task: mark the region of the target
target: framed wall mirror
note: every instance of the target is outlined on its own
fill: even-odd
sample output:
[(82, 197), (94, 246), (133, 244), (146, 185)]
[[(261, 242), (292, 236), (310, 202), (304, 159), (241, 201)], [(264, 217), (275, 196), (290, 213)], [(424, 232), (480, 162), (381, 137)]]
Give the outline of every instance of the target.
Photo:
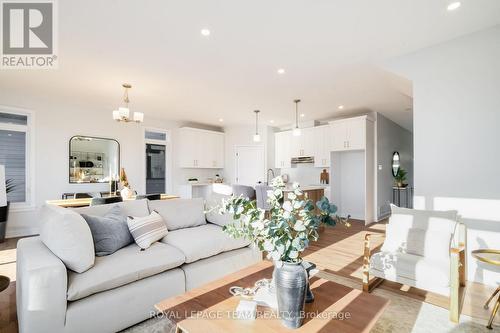
[(112, 139), (83, 136), (73, 136), (69, 142), (69, 183), (104, 183), (108, 182), (112, 179), (117, 179), (119, 175), (120, 165), (120, 146), (117, 140)]
[(395, 178), (396, 177), (399, 171), (401, 165), (400, 162), (400, 158), (399, 151), (398, 153), (397, 151), (393, 153), (392, 158), (392, 174)]

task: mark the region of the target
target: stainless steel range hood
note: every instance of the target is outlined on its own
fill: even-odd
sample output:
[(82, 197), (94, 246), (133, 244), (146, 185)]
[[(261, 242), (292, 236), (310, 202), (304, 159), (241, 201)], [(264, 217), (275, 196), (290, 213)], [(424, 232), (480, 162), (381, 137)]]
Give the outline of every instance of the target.
[(293, 157), (291, 160), (291, 164), (307, 164), (314, 163), (314, 157), (312, 156), (303, 156), (299, 157)]

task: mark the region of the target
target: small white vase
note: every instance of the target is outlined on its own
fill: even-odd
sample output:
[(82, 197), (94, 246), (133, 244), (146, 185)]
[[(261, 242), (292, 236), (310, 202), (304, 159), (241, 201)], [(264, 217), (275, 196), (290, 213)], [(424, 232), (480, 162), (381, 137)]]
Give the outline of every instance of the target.
[(123, 187), (123, 188), (120, 192), (120, 194), (123, 200), (125, 200), (130, 199), (133, 195), (133, 191), (128, 187)]

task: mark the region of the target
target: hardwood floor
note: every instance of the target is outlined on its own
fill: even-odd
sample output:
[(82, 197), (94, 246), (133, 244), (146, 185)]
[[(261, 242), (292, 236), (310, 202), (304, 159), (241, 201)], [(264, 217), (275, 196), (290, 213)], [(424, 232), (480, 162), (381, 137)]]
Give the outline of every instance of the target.
[[(321, 232), (319, 242), (312, 242), (306, 253), (305, 259), (314, 262), (321, 269), (327, 272), (347, 277), (359, 282), (359, 289), (362, 289), (362, 279), (363, 241), (366, 233), (372, 233), (372, 248), (380, 247), (384, 240), (385, 228), (384, 222), (364, 226), (363, 221), (353, 221), (351, 227), (338, 226), (334, 228), (327, 227)], [(16, 261), (16, 244), (19, 239), (7, 239), (4, 243), (0, 243), (0, 274), (8, 276), (11, 280), (10, 287), (0, 294), (0, 333), (10, 333), (17, 332), (17, 323), (15, 299)], [(491, 294), (494, 288), (475, 283), (468, 283), (467, 285), (462, 313), (485, 320), (489, 318), (489, 311), (483, 309), (483, 304)], [(448, 299), (444, 297), (421, 290), (386, 281), (377, 288), (382, 288), (436, 305), (444, 308), (448, 308)], [(498, 321), (494, 323), (494, 327), (498, 327)]]

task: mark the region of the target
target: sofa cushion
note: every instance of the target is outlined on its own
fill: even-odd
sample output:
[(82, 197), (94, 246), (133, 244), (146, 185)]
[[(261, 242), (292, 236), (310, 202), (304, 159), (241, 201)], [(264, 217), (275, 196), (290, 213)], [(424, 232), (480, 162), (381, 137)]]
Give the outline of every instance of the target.
[(103, 216), (95, 216), (93, 215), (81, 214), (88, 224), (92, 233), (92, 234), (96, 256), (102, 256), (109, 255), (130, 244), (134, 241), (127, 225), (127, 216), (123, 214), (121, 207), (115, 205)]
[(70, 270), (80, 273), (85, 271), (94, 265), (95, 256), (93, 238), (89, 226), (82, 216), (71, 210), (53, 205), (44, 205), (40, 212), (40, 239), (66, 266)]
[(219, 209), (222, 204), (222, 200), (230, 198), (232, 196), (215, 193), (212, 193), (210, 197), (206, 200), (205, 207), (205, 216), (207, 221), (211, 223), (216, 224), (220, 226), (224, 226), (231, 223), (234, 223), (235, 221), (230, 214), (226, 213), (227, 214), (220, 214)]
[(194, 199), (183, 199), (163, 200), (149, 201), (149, 207), (150, 211), (156, 210), (161, 216), (165, 222), (169, 231), (184, 228), (194, 227), (206, 224), (204, 212), (204, 202), (203, 198), (198, 198)]
[(220, 226), (212, 224), (206, 224), (201, 226), (170, 231), (161, 241), (167, 244), (169, 244), (181, 250), (184, 254), (186, 258), (186, 263), (194, 262), (200, 259), (210, 257), (225, 252), (244, 247), (249, 245), (250, 241), (243, 239), (234, 239), (223, 232)]
[(168, 232), (166, 225), (161, 216), (154, 210), (149, 216), (141, 217), (135, 217), (129, 216), (127, 220), (128, 227), (136, 243), (140, 248), (145, 249), (149, 248), (153, 243), (163, 238)]
[(84, 214), (96, 216), (104, 216), (109, 212), (112, 207), (117, 206), (121, 207), (124, 215), (129, 216), (134, 216), (141, 217), (146, 216), (150, 214), (148, 207), (148, 199), (144, 199), (140, 200), (128, 200), (123, 202), (110, 204), (92, 206), (72, 209), (80, 214)]
[(400, 276), (413, 281), (419, 281), (419, 285), (431, 285), (448, 286), (450, 279), (450, 264), (449, 260), (435, 260), (431, 258), (418, 256), (410, 254), (387, 252), (382, 251), (371, 256), (370, 263), (370, 270), (377, 270), (380, 274), (375, 274), (392, 281), (396, 281), (397, 277)]
[(74, 301), (96, 293), (115, 288), (162, 272), (178, 266), (184, 263), (184, 256), (182, 252), (170, 245), (157, 242), (147, 249), (142, 251), (136, 244), (132, 244), (108, 256), (96, 257), (94, 267), (85, 272), (80, 274), (69, 272), (68, 277), (68, 287), (67, 300)]

